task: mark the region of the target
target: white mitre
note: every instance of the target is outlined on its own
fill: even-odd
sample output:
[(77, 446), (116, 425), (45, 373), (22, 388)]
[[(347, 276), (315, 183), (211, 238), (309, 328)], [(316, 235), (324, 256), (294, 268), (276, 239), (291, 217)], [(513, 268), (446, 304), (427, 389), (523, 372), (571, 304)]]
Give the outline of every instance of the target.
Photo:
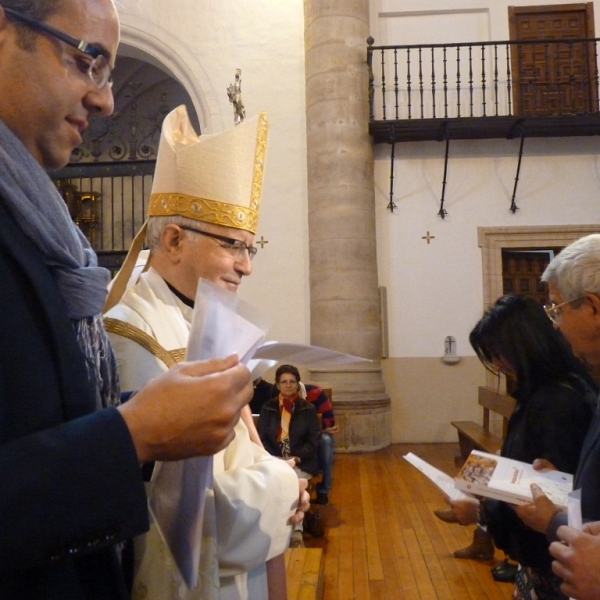
[(198, 136), (191, 125), (185, 105), (181, 105), (166, 116), (163, 124), (148, 214), (152, 216), (179, 215), (219, 225), (241, 229), (256, 233), (262, 187), (267, 131), (267, 116), (262, 113), (220, 134)]

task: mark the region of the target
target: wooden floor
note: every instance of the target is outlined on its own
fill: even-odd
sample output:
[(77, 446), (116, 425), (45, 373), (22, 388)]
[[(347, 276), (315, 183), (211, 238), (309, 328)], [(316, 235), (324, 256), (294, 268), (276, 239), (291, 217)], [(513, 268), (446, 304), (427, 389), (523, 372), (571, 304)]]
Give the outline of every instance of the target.
[(335, 454), (334, 481), (329, 505), (319, 507), (326, 529), (325, 537), (318, 539), (305, 539), (306, 547), (323, 547), (325, 556), (324, 569), (324, 600), (477, 599), (511, 599), (512, 584), (494, 582), (489, 568), (503, 559), (503, 554), (498, 550), (494, 561), (456, 560), (452, 555), (453, 551), (470, 544), (474, 528), (444, 523), (432, 514), (433, 509), (446, 507), (441, 492), (415, 468), (402, 458), (409, 450), (452, 476), (456, 471), (454, 457), (459, 453), (458, 444), (395, 444), (383, 450), (365, 454)]

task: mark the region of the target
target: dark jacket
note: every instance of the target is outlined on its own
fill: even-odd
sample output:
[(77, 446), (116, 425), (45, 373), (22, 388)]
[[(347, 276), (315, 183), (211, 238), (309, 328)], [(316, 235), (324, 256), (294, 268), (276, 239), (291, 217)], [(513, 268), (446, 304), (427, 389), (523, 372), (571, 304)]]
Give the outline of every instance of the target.
[[(575, 476), (573, 489), (582, 489), (581, 502), (582, 517), (584, 521), (600, 521), (600, 411), (596, 408), (596, 414), (584, 441), (578, 466)], [(547, 533), (550, 540), (555, 541), (558, 527), (568, 524), (567, 513), (563, 512), (556, 514), (550, 522)]]
[(148, 527), (146, 499), (138, 462), (130, 434), (119, 412), (114, 408), (95, 412), (95, 393), (88, 382), (84, 360), (58, 289), (40, 254), (7, 211), (0, 198), (0, 479), (0, 597), (13, 600), (80, 599), (116, 600), (127, 597), (114, 544), (145, 531)]
[[(291, 454), (300, 458), (301, 462), (297, 466), (306, 473), (314, 474), (318, 472), (318, 461), (317, 450), (320, 438), (320, 428), (314, 405), (298, 397), (294, 404), (294, 409), (290, 419), (289, 434)], [(281, 447), (277, 440), (277, 436), (281, 421), (278, 398), (274, 398), (263, 405), (257, 427), (259, 435), (267, 451), (274, 456), (282, 456)]]
[[(577, 467), (583, 441), (592, 420), (596, 393), (578, 378), (571, 381), (552, 380), (540, 387), (529, 397), (521, 397), (516, 392), (517, 406), (509, 422), (507, 434), (500, 453), (504, 456), (531, 464), (536, 458), (546, 458), (560, 471), (574, 473)], [(483, 504), (485, 517), (495, 545), (506, 552), (510, 557), (523, 565), (540, 569), (549, 569), (552, 559), (548, 551), (548, 542), (545, 535), (534, 531), (524, 525), (509, 505), (501, 501), (486, 499)]]

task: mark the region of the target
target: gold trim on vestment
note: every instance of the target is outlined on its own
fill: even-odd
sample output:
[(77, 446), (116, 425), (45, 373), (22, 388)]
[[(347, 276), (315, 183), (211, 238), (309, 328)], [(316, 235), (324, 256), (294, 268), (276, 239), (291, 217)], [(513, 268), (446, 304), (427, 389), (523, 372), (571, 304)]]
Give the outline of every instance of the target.
[(135, 342), (161, 361), (169, 368), (184, 360), (186, 349), (182, 348), (169, 351), (164, 348), (151, 336), (142, 330), (134, 326), (119, 319), (105, 317), (104, 322), (107, 332), (122, 336)]

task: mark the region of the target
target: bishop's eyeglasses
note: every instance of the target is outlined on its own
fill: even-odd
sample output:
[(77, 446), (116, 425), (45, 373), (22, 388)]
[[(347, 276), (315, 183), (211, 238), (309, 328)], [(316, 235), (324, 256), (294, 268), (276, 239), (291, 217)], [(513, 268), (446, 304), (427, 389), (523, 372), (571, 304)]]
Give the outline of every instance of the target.
[(245, 242), (224, 236), (204, 231), (187, 226), (179, 225), (180, 228), (186, 230), (191, 231), (204, 236), (212, 238), (220, 242), (220, 245), (236, 258), (242, 258), (246, 250), (248, 252), (249, 258), (251, 261), (257, 253), (257, 247), (250, 245), (249, 247)]

